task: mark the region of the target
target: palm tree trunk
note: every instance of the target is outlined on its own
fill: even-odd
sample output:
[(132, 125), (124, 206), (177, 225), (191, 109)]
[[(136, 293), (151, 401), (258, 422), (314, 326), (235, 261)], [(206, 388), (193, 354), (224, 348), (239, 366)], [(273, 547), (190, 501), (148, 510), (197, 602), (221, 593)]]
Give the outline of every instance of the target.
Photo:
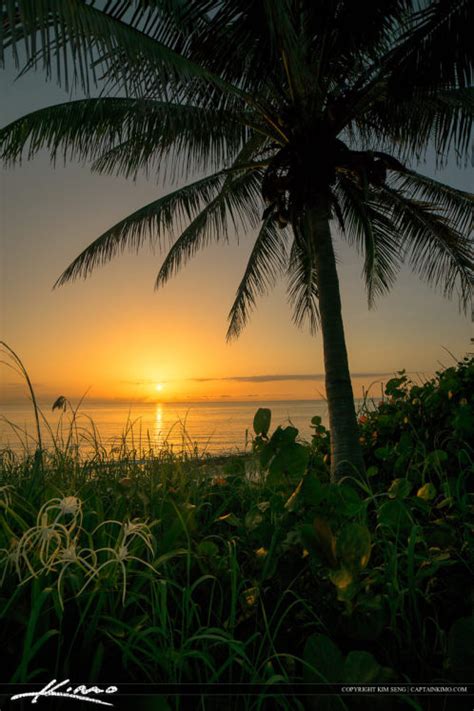
[(359, 439), (359, 432), (356, 415), (342, 319), (339, 283), (329, 221), (330, 213), (326, 200), (322, 200), (306, 211), (305, 227), (314, 253), (319, 296), (319, 306), (323, 341), (326, 393), (328, 403), (331, 444), (331, 481), (337, 481), (343, 476), (359, 476), (365, 471)]

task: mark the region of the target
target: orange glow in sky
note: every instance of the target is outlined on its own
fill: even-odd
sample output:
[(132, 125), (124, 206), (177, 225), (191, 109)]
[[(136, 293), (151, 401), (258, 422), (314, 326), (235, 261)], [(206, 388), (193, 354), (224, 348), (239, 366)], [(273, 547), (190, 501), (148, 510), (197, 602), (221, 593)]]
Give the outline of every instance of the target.
[[(176, 402), (214, 400), (269, 401), (324, 398), (322, 337), (297, 328), (292, 323), (285, 276), (270, 294), (259, 299), (246, 329), (236, 342), (226, 343), (227, 318), (256, 236), (242, 233), (201, 250), (164, 288), (155, 293), (153, 285), (165, 252), (153, 252), (146, 244), (138, 255), (126, 252), (88, 278), (52, 291), (52, 285), (75, 256), (111, 225), (169, 190), (140, 175), (135, 183), (122, 178), (91, 173), (89, 167), (59, 161), (54, 169), (46, 154), (3, 173), (2, 182), (0, 270), (0, 336), (23, 360), (39, 398), (53, 400), (60, 395), (78, 399), (88, 390), (87, 398), (150, 402)], [(404, 367), (416, 379), (454, 362), (445, 349), (463, 358), (473, 334), (469, 317), (458, 313), (457, 303), (447, 301), (419, 281), (408, 269), (403, 269), (391, 293), (369, 312), (361, 274), (362, 262), (356, 251), (337, 237), (336, 244), (346, 338), (356, 398), (372, 383), (375, 396), (380, 395), (380, 383)], [(1, 126), (33, 110), (67, 100), (67, 96), (54, 84), (45, 84), (40, 74), (29, 74), (14, 83), (15, 70), (1, 72), (3, 102)], [(0, 372), (0, 399), (10, 401), (26, 397), (23, 381), (2, 365)], [(432, 165), (422, 171), (462, 189), (470, 189), (468, 172), (450, 168), (437, 176)]]

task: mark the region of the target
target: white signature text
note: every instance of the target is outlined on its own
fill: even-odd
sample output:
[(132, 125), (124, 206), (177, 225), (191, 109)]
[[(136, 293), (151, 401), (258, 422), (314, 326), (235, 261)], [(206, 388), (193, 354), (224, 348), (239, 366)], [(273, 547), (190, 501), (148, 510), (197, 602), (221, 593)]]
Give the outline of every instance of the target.
[(71, 683), (69, 679), (59, 682), (55, 678), (40, 690), (35, 692), (27, 692), (18, 694), (11, 697), (11, 701), (28, 698), (31, 698), (31, 703), (37, 703), (39, 698), (44, 697), (57, 697), (73, 699), (109, 706), (113, 706), (113, 703), (99, 699), (89, 695), (113, 694), (117, 692), (118, 688), (114, 686), (110, 686), (104, 689), (94, 686), (88, 687), (84, 685), (72, 686), (67, 685)]

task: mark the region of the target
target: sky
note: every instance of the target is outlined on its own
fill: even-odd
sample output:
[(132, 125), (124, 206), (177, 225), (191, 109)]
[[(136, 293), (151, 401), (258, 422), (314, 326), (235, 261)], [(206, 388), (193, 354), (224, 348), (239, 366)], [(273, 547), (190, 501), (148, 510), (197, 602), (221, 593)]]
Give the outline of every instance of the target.
[[(322, 338), (292, 324), (284, 281), (259, 302), (248, 326), (237, 341), (226, 343), (227, 317), (256, 234), (238, 234), (234, 240), (205, 248), (162, 289), (154, 292), (154, 281), (164, 256), (145, 247), (138, 255), (127, 253), (93, 272), (92, 277), (52, 290), (55, 280), (86, 245), (123, 217), (167, 192), (143, 175), (135, 181), (92, 174), (88, 166), (77, 162), (52, 166), (46, 153), (32, 160), (2, 171), (0, 210), (0, 336), (23, 360), (40, 400), (52, 400), (61, 395), (77, 399), (86, 392), (89, 401), (110, 399), (119, 402), (229, 400), (246, 401), (324, 398)], [(471, 314), (460, 314), (457, 301), (447, 301), (405, 267), (391, 293), (379, 300), (376, 309), (369, 311), (361, 273), (363, 264), (357, 252), (338, 239), (336, 244), (346, 338), (355, 396), (360, 397), (364, 388), (378, 395), (381, 383), (403, 368), (417, 381), (465, 356), (474, 335)], [(40, 72), (30, 73), (16, 81), (12, 65), (0, 74), (1, 103), (0, 126), (36, 109), (68, 100), (68, 95)], [(473, 191), (473, 171), (451, 165), (436, 174), (432, 160), (417, 169), (461, 189)], [(0, 402), (13, 402), (26, 397), (24, 382), (4, 365), (0, 365)]]

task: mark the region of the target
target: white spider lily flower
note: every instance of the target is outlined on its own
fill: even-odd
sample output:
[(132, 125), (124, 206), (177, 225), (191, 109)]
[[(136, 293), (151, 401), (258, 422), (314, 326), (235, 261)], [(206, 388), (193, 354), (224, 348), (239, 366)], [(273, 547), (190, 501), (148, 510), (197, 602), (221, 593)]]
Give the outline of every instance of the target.
[(119, 561), (123, 561), (127, 559), (129, 555), (129, 551), (127, 546), (125, 545), (121, 545), (123, 546), (120, 546), (118, 551), (117, 554), (117, 558)]
[(129, 521), (123, 523), (122, 526), (123, 537), (122, 544), (125, 545), (128, 539), (139, 538), (145, 545), (153, 556), (152, 536), (151, 532), (147, 524), (139, 521)]
[[(55, 522), (50, 524), (48, 521), (48, 514), (46, 511), (40, 512), (36, 525), (29, 529), (23, 534), (18, 543), (18, 561), (23, 560), (32, 576), (36, 575), (42, 570), (51, 569), (54, 562), (65, 548), (70, 544), (70, 531), (63, 525)], [(35, 570), (34, 563), (35, 559), (41, 563), (40, 570)]]
[(82, 521), (82, 502), (77, 496), (66, 496), (62, 498), (54, 498), (46, 502), (40, 509), (37, 519), (37, 525), (46, 517), (47, 521), (50, 517), (50, 513), (54, 518), (51, 525), (57, 524), (60, 519), (65, 516), (72, 516), (71, 520), (64, 524), (71, 531), (77, 524), (81, 525)]
[(2, 575), (0, 581), (0, 586), (2, 586), (9, 568), (11, 564), (16, 569), (18, 576), (20, 576), (19, 561), (19, 547), (18, 545), (19, 541), (16, 537), (11, 539), (9, 549), (5, 548), (0, 548), (0, 565), (3, 569)]
[(70, 545), (62, 550), (59, 555), (59, 560), (66, 562), (77, 562), (78, 558), (76, 547), (75, 543), (71, 543)]
[(59, 501), (59, 508), (62, 515), (76, 515), (80, 511), (81, 507), (81, 501), (78, 497), (74, 496), (67, 496)]
[(145, 528), (147, 528), (145, 524), (138, 522), (134, 522), (128, 521), (123, 524), (123, 528), (124, 536), (129, 536), (134, 534), (140, 531)]

